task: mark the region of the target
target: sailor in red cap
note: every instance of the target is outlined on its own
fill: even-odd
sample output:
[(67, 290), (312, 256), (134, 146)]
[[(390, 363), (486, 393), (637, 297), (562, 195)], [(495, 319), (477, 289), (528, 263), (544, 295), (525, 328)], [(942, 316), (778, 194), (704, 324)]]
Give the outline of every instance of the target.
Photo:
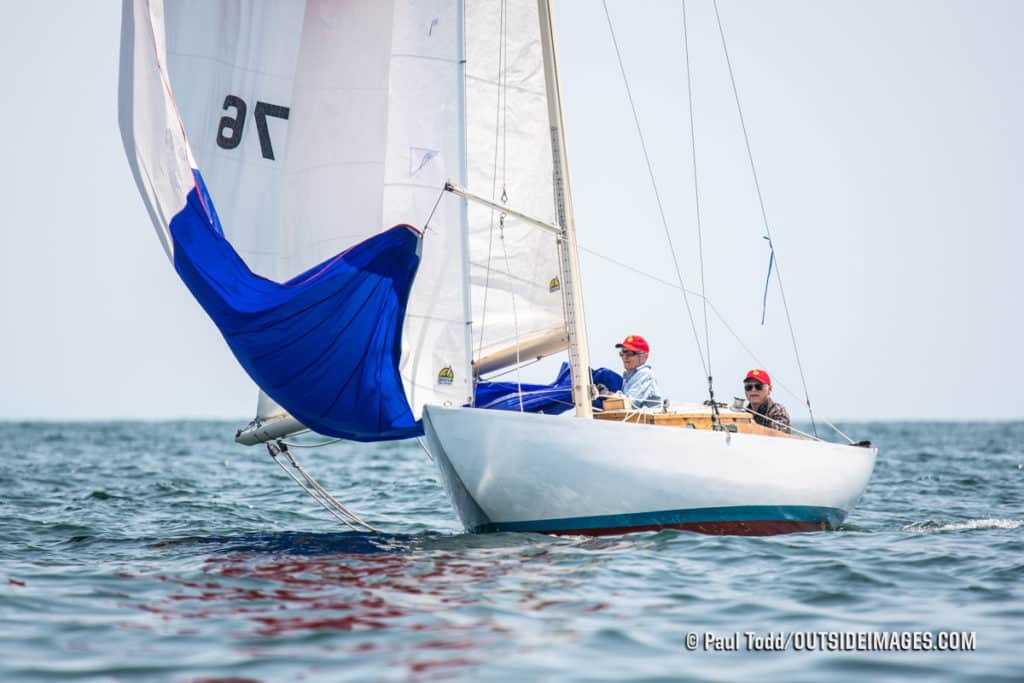
[(629, 335), (621, 343), (616, 344), (624, 367), (622, 393), (632, 399), (633, 408), (661, 406), (662, 402), (652, 368), (647, 362), (650, 351), (650, 347), (647, 341), (640, 335)]
[(753, 413), (755, 422), (767, 427), (786, 432), (790, 432), (790, 417), (785, 407), (771, 399), (772, 386), (769, 374), (764, 369), (751, 369), (744, 378), (744, 388), (748, 402), (748, 410)]

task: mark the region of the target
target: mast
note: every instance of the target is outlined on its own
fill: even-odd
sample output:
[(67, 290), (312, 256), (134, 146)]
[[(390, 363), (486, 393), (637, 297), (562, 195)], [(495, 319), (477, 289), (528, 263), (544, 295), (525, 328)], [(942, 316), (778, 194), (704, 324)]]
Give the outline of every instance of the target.
[(553, 159), (553, 174), (557, 221), (561, 231), (559, 250), (563, 300), (568, 338), (569, 361), (572, 381), (572, 395), (577, 417), (592, 418), (590, 362), (587, 345), (578, 253), (568, 174), (568, 160), (565, 142), (559, 78), (555, 50), (555, 39), (551, 5), (554, 0), (538, 0), (538, 5)]
[[(469, 227), (467, 202), (459, 202), (459, 219), (463, 256), (461, 260), (463, 285), (462, 289), (463, 305), (464, 368), (467, 374), (465, 379), (467, 392), (466, 404), (471, 406), (475, 405), (475, 381), (473, 375), (472, 309), (469, 264)], [(458, 175), (460, 184), (466, 185), (468, 176), (468, 143), (466, 79), (465, 1), (457, 2), (457, 22), (459, 59), (458, 74), (459, 89), (458, 106), (458, 120), (460, 149)]]

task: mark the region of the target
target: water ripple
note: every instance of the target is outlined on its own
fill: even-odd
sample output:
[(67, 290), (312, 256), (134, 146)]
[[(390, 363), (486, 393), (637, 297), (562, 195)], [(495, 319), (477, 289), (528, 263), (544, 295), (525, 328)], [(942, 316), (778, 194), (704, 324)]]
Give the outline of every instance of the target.
[[(880, 444), (882, 451), (874, 479), (855, 513), (839, 531), (763, 538), (717, 537), (671, 530), (602, 538), (507, 534), (463, 534), (432, 466), (415, 444), (336, 444), (305, 458), (307, 467), (340, 499), (386, 533), (368, 534), (340, 530), (257, 450), (232, 444), (233, 423), (0, 423), (0, 436), (26, 444), (24, 476), (3, 478), (0, 500), (0, 680), (265, 681), (745, 680), (816, 681), (875, 680), (1020, 680), (1016, 627), (1024, 617), (1022, 504), (1024, 426), (1020, 423), (839, 425)], [(933, 634), (941, 630), (976, 633), (976, 652), (687, 651), (683, 640), (689, 632), (702, 635), (902, 631)]]

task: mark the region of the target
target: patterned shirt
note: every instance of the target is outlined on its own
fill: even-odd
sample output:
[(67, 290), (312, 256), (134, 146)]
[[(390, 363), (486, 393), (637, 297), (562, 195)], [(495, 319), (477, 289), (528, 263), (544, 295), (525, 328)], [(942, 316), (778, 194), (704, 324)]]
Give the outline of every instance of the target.
[(623, 378), (622, 393), (632, 399), (632, 406), (635, 408), (660, 406), (662, 402), (652, 368), (649, 364), (644, 363), (631, 371), (624, 373)]
[(767, 398), (759, 407), (755, 412), (753, 419), (757, 424), (788, 433), (790, 433), (790, 417), (786, 408), (781, 404)]

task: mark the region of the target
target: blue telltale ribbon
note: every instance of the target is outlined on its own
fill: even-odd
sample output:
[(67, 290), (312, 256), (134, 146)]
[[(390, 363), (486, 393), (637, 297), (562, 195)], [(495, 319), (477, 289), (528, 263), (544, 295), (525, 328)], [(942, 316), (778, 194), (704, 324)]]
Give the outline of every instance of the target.
[(764, 325), (765, 321), (767, 301), (768, 291), (772, 269), (774, 262), (774, 249), (770, 237), (766, 236), (762, 237), (769, 242), (770, 252), (770, 256), (763, 297), (762, 315), (761, 324)]

